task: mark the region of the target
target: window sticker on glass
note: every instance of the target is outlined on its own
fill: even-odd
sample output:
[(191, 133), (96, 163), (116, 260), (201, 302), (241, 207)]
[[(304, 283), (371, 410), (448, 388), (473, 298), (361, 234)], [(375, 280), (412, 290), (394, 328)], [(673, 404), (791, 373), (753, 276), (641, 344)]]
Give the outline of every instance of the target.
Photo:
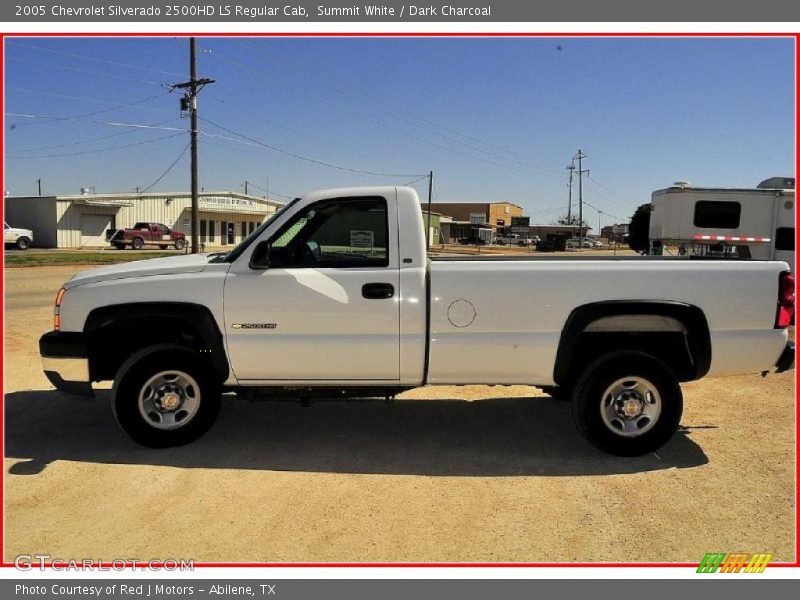
[(369, 230), (350, 230), (350, 248), (365, 248), (372, 249), (374, 246), (374, 232)]

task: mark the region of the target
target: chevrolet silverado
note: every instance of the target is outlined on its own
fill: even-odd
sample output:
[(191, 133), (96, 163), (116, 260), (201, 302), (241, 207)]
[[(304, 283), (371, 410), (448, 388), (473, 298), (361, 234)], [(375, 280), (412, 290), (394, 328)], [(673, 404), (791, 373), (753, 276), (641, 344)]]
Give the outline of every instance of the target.
[(92, 382), (112, 380), (111, 406), (119, 426), (137, 442), (156, 448), (184, 444), (201, 436), (216, 420), (223, 391), (256, 397), (328, 398), (386, 397), (427, 384), (531, 384), (570, 401), (576, 426), (594, 446), (616, 455), (642, 455), (666, 443), (679, 426), (683, 404), (680, 383), (703, 377), (788, 370), (794, 366), (794, 345), (786, 333), (794, 312), (794, 282), (786, 263), (774, 261), (714, 260), (681, 257), (567, 257), (427, 256), (421, 205), (413, 188), (373, 187), (320, 191), (288, 203), (231, 252), (145, 260), (83, 271), (66, 282), (56, 297), (54, 329), (39, 340), (44, 370), (56, 389), (92, 396)]

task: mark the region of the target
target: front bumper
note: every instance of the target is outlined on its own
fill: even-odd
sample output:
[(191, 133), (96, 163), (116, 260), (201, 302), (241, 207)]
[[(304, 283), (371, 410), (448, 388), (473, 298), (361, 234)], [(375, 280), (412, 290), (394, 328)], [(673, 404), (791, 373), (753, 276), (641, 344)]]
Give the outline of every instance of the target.
[(94, 396), (90, 378), (87, 348), (83, 334), (75, 332), (66, 332), (52, 331), (43, 335), (39, 341), (40, 354), (42, 359), (44, 373), (52, 384), (59, 390), (70, 394), (86, 396)]
[(786, 345), (784, 350), (776, 363), (776, 373), (784, 372), (794, 367), (795, 355), (795, 343), (790, 341)]

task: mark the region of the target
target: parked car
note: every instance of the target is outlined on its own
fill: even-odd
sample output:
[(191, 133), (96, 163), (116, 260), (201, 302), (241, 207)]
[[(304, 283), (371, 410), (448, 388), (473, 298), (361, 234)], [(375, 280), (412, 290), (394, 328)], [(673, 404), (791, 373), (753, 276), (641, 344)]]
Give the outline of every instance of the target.
[(495, 238), (495, 244), (500, 245), (516, 245), (519, 241), (521, 237), (517, 234), (512, 234), (505, 236), (499, 236)]
[[(694, 260), (678, 257), (584, 260), (581, 256), (546, 259), (517, 256), (428, 257), (417, 193), (410, 187), (370, 187), (319, 191), (288, 203), (231, 252), (209, 256), (198, 254), (125, 263), (81, 272), (66, 282), (56, 297), (54, 329), (39, 340), (45, 375), (58, 390), (92, 396), (92, 382), (114, 380), (110, 402), (117, 422), (135, 441), (154, 448), (185, 444), (201, 436), (217, 419), (224, 390), (251, 398), (285, 396), (304, 399), (387, 397), (427, 384), (523, 384), (554, 388), (570, 400), (576, 427), (596, 447), (617, 455), (642, 455), (660, 448), (678, 430), (683, 404), (680, 383), (708, 376), (784, 371), (794, 366), (794, 346), (786, 332), (794, 312), (794, 279), (783, 261)], [(579, 290), (591, 289), (591, 299)]]
[(8, 223), (4, 222), (4, 246), (14, 246), (20, 250), (27, 250), (32, 243), (34, 238), (33, 231), (27, 229), (10, 227)]
[(566, 248), (593, 248), (602, 247), (602, 243), (584, 236), (581, 246), (581, 240), (578, 236), (573, 238), (569, 238), (566, 243)]
[(522, 237), (517, 240), (517, 243), (519, 246), (528, 247), (537, 245), (541, 240), (539, 236), (533, 236), (531, 237)]
[(155, 245), (164, 250), (171, 246), (178, 250), (183, 250), (186, 244), (185, 234), (171, 229), (160, 223), (140, 222), (135, 224), (133, 228), (119, 229), (106, 229), (106, 240), (118, 249), (124, 249), (127, 245), (136, 250), (140, 250), (146, 245)]

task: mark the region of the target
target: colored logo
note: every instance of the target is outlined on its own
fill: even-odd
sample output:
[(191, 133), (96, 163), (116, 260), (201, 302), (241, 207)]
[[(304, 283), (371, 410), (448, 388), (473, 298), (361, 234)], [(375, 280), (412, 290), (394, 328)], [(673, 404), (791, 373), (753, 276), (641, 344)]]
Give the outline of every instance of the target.
[(697, 569), (696, 573), (763, 573), (770, 561), (773, 555), (770, 553), (756, 553), (752, 554), (744, 553), (706, 553), (703, 559), (700, 563)]

